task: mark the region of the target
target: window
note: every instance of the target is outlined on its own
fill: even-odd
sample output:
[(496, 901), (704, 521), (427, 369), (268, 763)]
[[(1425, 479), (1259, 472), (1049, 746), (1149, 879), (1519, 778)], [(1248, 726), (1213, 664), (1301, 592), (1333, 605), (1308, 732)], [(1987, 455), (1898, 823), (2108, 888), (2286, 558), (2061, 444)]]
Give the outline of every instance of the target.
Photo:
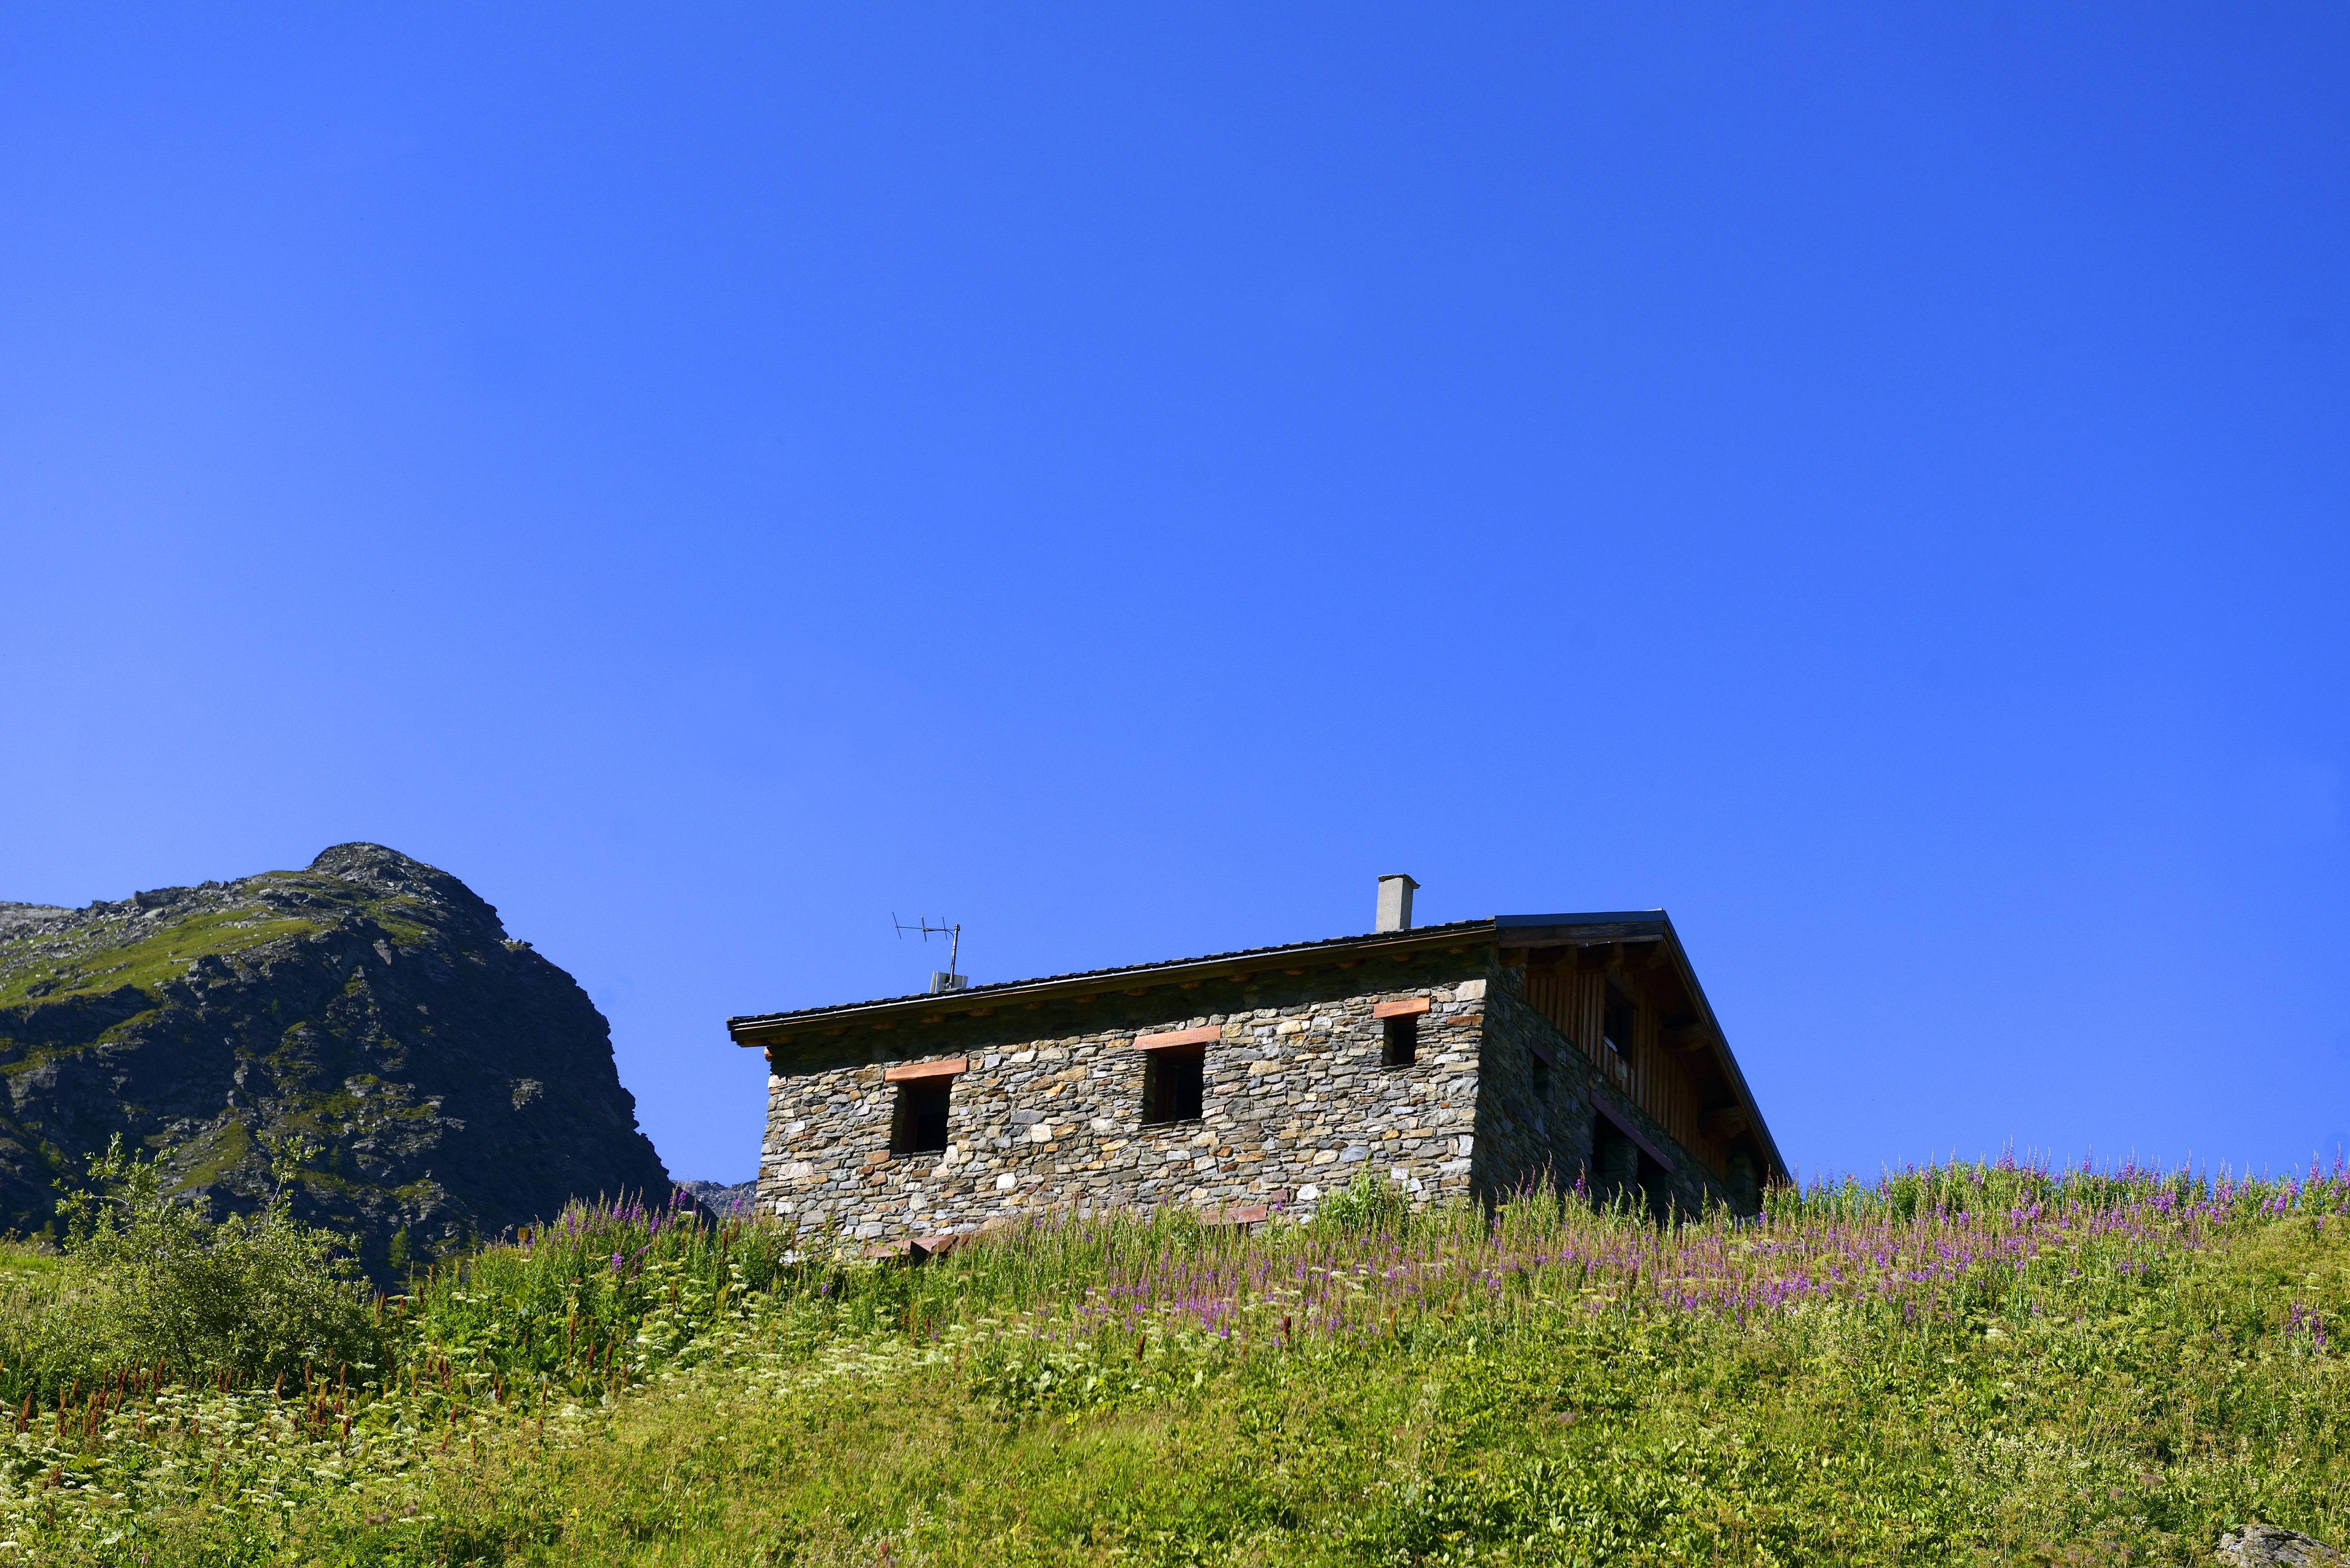
[(1375, 1004), (1371, 1016), (1381, 1023), (1383, 1038), (1383, 1065), (1392, 1068), (1416, 1064), (1421, 1016), (1429, 1012), (1431, 1003), (1425, 996), (1393, 999)]
[(893, 1117), (892, 1153), (902, 1155), (944, 1151), (948, 1145), (949, 1107), (952, 1077), (935, 1077), (900, 1083)]
[(1637, 1012), (1632, 1002), (1611, 991), (1605, 1000), (1602, 1020), (1602, 1044), (1605, 1048), (1599, 1054), (1599, 1064), (1616, 1084), (1627, 1089), (1631, 1086), (1633, 1056)]
[(1149, 1052), (1146, 1059), (1144, 1121), (1152, 1125), (1201, 1119), (1204, 1095), (1204, 1048), (1195, 1049), (1159, 1049)]
[(1384, 1044), (1383, 1064), (1388, 1067), (1402, 1067), (1416, 1064), (1419, 1016), (1417, 1012), (1387, 1017), (1382, 1020)]
[(1529, 1052), (1531, 1083), (1533, 1096), (1537, 1104), (1547, 1106), (1551, 1094), (1551, 1064), (1540, 1053)]
[(1611, 998), (1605, 1009), (1603, 1025), (1604, 1044), (1627, 1063), (1633, 1050), (1634, 1009), (1627, 1003)]

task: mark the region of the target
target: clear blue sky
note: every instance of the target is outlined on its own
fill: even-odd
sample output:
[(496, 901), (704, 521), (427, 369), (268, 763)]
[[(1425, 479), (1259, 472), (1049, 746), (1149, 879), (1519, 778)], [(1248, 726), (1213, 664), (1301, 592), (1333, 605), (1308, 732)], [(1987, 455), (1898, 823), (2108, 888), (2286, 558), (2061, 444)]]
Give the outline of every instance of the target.
[(1797, 7), (12, 7), (0, 21), (0, 897), (65, 903), (304, 863), (332, 842), (376, 839), (463, 876), (605, 1008), (645, 1127), (680, 1176), (753, 1174), (764, 1078), (724, 1016), (917, 990), (941, 955), (891, 935), (891, 912), (965, 921), (964, 969), (988, 981), (1364, 929), (1378, 872), (1416, 874), (1421, 918), (1667, 906), (1789, 1158), (1810, 1172), (1999, 1148), (2282, 1166), (2350, 1140), (2350, 936), (2343, 805), (2350, 573), (2350, 14), (2335, 6)]

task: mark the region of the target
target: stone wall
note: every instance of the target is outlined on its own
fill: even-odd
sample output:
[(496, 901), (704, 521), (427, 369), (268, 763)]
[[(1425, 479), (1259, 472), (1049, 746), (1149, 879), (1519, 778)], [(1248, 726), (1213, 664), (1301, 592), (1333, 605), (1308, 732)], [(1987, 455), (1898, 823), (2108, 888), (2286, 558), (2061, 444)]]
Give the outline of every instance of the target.
[[(1609, 1198), (1612, 1185), (1641, 1182), (1648, 1203), (1661, 1216), (1669, 1205), (1685, 1213), (1701, 1212), (1711, 1202), (1727, 1202), (1742, 1213), (1755, 1211), (1752, 1190), (1733, 1190), (1678, 1144), (1624, 1093), (1610, 1094), (1604, 1071), (1523, 997), (1523, 968), (1500, 969), (1489, 989), (1483, 1075), (1478, 1113), (1476, 1189), (1490, 1199), (1540, 1186), (1571, 1189), (1580, 1180), (1595, 1197)], [(1634, 1148), (1593, 1104), (1600, 1094), (1655, 1147), (1671, 1158), (1673, 1169), (1649, 1168), (1633, 1153), (1618, 1170), (1614, 1164)], [(1550, 1054), (1547, 1097), (1534, 1093), (1534, 1046)]]
[[(846, 1028), (832, 1043), (777, 1050), (756, 1209), (869, 1241), (969, 1231), (991, 1220), (1054, 1207), (1079, 1211), (1176, 1203), (1215, 1211), (1260, 1204), (1301, 1214), (1366, 1170), (1399, 1183), (1417, 1208), (1461, 1195), (1492, 1201), (1536, 1186), (1565, 1189), (1627, 1148), (1593, 1107), (1605, 1075), (1522, 996), (1522, 969), (1493, 968), (1491, 950), (1220, 987), (1118, 992), (880, 1031)], [(890, 1138), (900, 1086), (884, 1080), (887, 1068), (962, 1058), (970, 1064), (951, 1090), (946, 1153), (892, 1154)], [(1145, 1034), (1209, 1030), (1201, 1118), (1145, 1125)], [(1646, 1171), (1648, 1201), (1690, 1211), (1734, 1196), (1623, 1096), (1613, 1102), (1674, 1168)], [(1386, 1068), (1378, 1003), (1426, 998), (1415, 1065)], [(1536, 1094), (1533, 1045), (1549, 1051), (1547, 1096)], [(1179, 994), (1199, 1010), (1170, 1015), (1167, 1005)]]
[[(1228, 1010), (1167, 1015), (1170, 991), (951, 1019), (828, 1047), (785, 1046), (776, 1054), (757, 1204), (810, 1229), (830, 1220), (863, 1241), (967, 1231), (993, 1219), (1060, 1205), (1077, 1210), (1180, 1203), (1211, 1210), (1264, 1204), (1301, 1212), (1367, 1169), (1398, 1181), (1419, 1206), (1471, 1191), (1487, 982), (1483, 962), (1439, 960), (1380, 967), (1395, 973), (1302, 977), (1284, 988), (1225, 986)], [(1201, 1118), (1145, 1126), (1143, 1033), (1211, 1028)], [(963, 1057), (970, 1064), (951, 1091), (947, 1153), (892, 1155), (889, 1141), (899, 1086), (883, 1081), (887, 1067)], [(1425, 997), (1416, 1064), (1388, 1069), (1376, 1003)]]

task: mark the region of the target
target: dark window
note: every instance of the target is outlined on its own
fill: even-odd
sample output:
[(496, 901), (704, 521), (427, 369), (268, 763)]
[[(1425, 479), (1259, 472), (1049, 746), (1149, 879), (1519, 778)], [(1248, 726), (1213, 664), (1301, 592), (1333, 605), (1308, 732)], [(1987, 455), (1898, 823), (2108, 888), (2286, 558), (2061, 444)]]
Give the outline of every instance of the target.
[(1630, 1005), (1612, 1000), (1606, 1008), (1604, 1014), (1604, 1041), (1608, 1047), (1628, 1063), (1633, 1048), (1634, 1011)]
[(1390, 1067), (1410, 1066), (1416, 1063), (1419, 1034), (1419, 1014), (1405, 1014), (1383, 1019), (1384, 1041), (1384, 1065)]
[(943, 1151), (948, 1146), (949, 1104), (952, 1078), (911, 1081), (900, 1085), (893, 1121), (892, 1151), (898, 1155)]
[(1531, 1083), (1534, 1097), (1538, 1103), (1548, 1104), (1551, 1093), (1551, 1065), (1540, 1054), (1530, 1053)]
[(1191, 1050), (1165, 1050), (1148, 1053), (1145, 1077), (1146, 1123), (1164, 1123), (1201, 1119), (1202, 1115), (1204, 1083), (1204, 1048)]

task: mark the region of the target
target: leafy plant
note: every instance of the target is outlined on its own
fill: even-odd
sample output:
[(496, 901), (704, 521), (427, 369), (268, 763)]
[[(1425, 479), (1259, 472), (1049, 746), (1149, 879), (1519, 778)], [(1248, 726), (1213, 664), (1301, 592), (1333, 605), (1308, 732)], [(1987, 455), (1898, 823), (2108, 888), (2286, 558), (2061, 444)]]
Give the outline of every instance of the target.
[(1315, 1219), (1324, 1229), (1341, 1231), (1401, 1231), (1410, 1220), (1410, 1205), (1403, 1189), (1395, 1180), (1378, 1178), (1367, 1169), (1358, 1173), (1343, 1191), (1325, 1198), (1317, 1210)]
[(118, 1361), (142, 1366), (161, 1366), (184, 1379), (228, 1377), (255, 1384), (309, 1366), (373, 1368), (381, 1359), (381, 1343), (365, 1288), (338, 1234), (302, 1224), (290, 1211), (290, 1188), (302, 1161), (316, 1151), (298, 1141), (273, 1150), (274, 1189), (263, 1209), (213, 1220), (192, 1201), (170, 1192), (155, 1162), (127, 1151), (119, 1134), (88, 1166), (89, 1188), (69, 1191), (59, 1204), (68, 1270), (110, 1324)]

